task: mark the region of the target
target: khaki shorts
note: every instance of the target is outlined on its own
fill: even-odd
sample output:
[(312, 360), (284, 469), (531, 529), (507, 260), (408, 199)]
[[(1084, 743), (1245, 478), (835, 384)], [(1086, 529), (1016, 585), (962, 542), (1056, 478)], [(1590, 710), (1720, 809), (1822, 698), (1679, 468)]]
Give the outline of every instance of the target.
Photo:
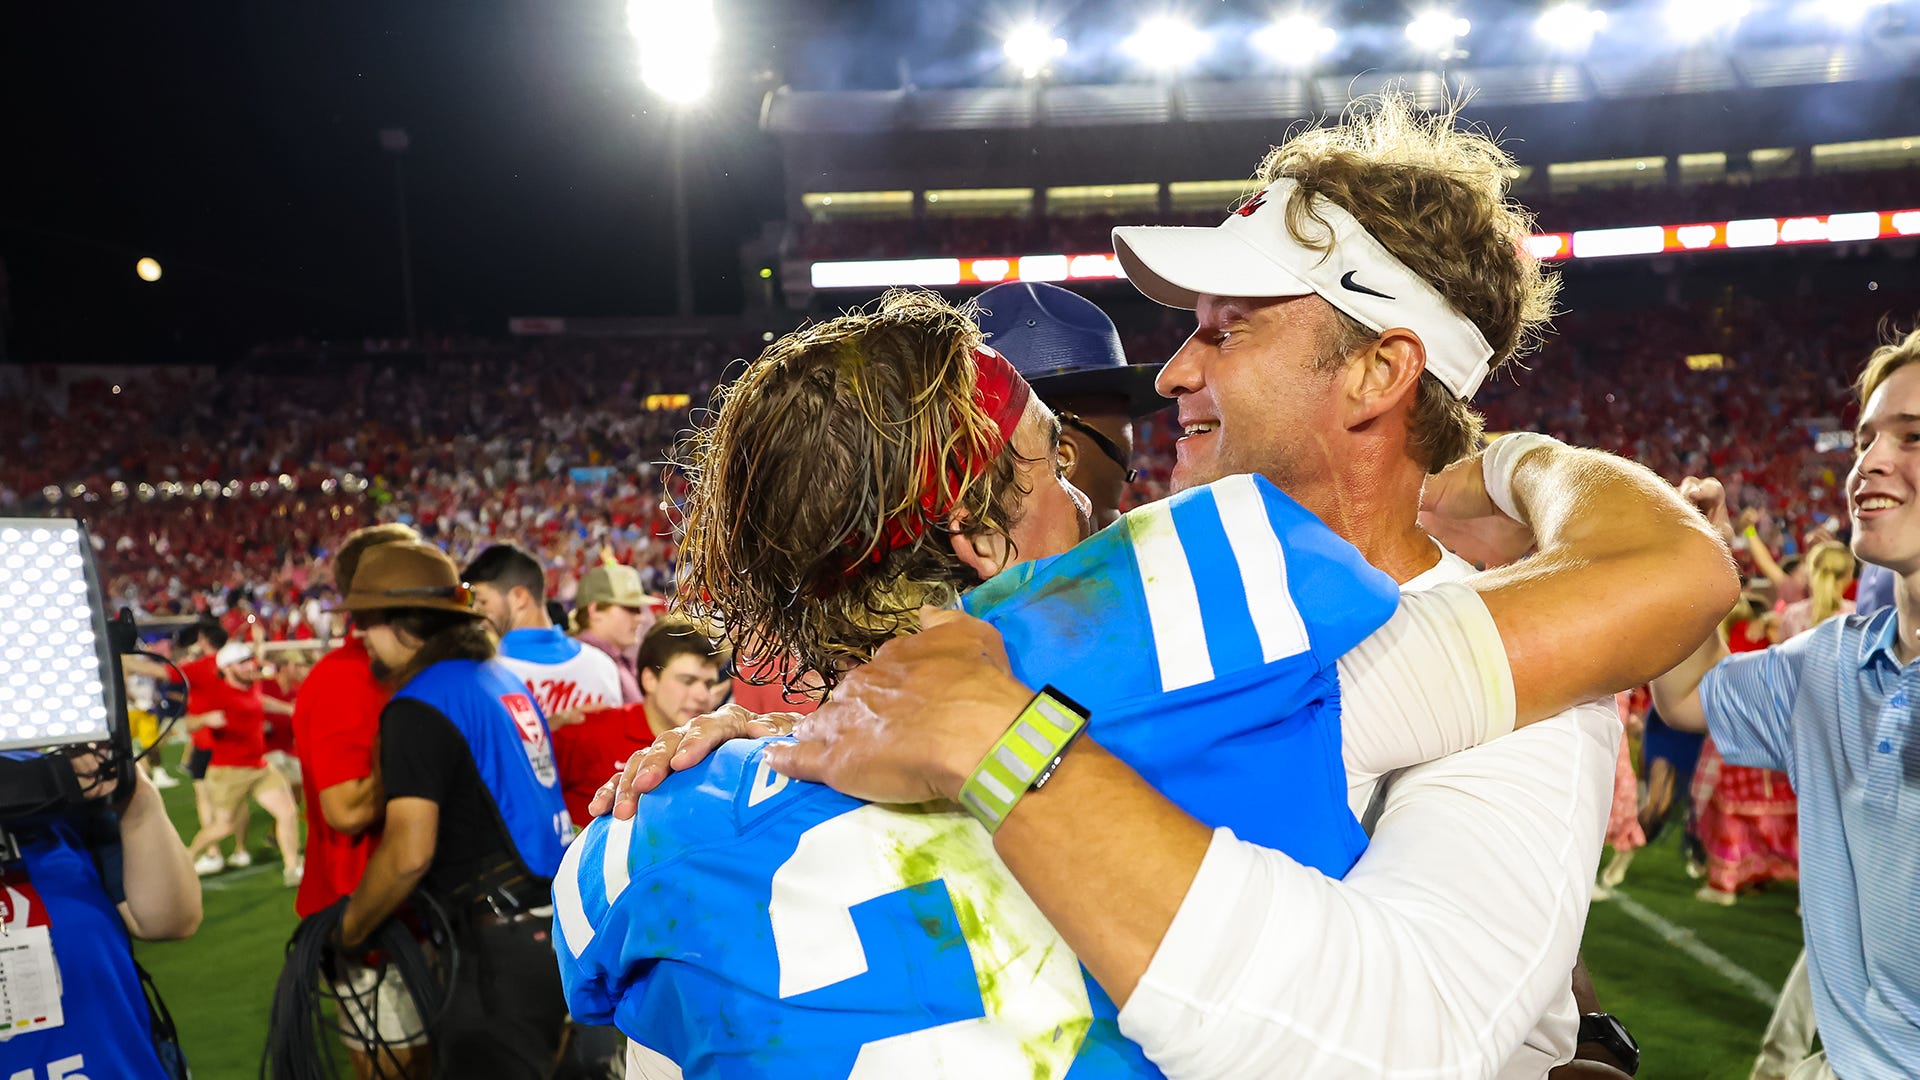
[(372, 968), (342, 960), (329, 984), (337, 998), (340, 1035), (348, 1047), (365, 1052), (370, 1049), (370, 1032), (389, 1048), (405, 1048), (425, 1045), (429, 1041), (411, 995), (395, 967)]
[(262, 794), (269, 794), (277, 790), (291, 794), (291, 789), (284, 775), (269, 764), (258, 768), (249, 768), (226, 766), (212, 766), (207, 769), (205, 781), (211, 810), (217, 815), (233, 815), (244, 811), (247, 798), (252, 797), (257, 801)]
[(265, 755), (267, 763), (280, 771), (292, 788), (298, 789), (302, 781), (301, 765), (297, 758), (285, 751), (277, 750), (268, 750)]

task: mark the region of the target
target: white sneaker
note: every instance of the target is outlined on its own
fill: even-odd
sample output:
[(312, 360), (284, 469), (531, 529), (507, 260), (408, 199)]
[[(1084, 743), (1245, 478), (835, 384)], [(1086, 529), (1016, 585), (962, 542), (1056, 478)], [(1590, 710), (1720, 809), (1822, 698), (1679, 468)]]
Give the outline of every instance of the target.
[(154, 768), (151, 778), (155, 787), (160, 790), (172, 789), (180, 786), (180, 781), (164, 768)]
[(203, 877), (219, 873), (225, 868), (225, 862), (217, 851), (208, 851), (198, 858), (193, 865), (196, 874)]
[(240, 869), (250, 867), (253, 861), (249, 852), (245, 849), (238, 849), (224, 861), (228, 868)]
[(304, 858), (286, 867), (283, 872), (283, 882), (288, 887), (298, 887), (302, 882), (304, 875)]

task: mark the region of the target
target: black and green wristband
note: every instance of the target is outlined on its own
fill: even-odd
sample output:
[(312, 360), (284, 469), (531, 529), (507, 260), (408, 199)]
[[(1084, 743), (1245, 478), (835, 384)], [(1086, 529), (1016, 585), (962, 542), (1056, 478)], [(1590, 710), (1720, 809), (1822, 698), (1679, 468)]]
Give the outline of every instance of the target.
[(1089, 711), (1050, 685), (1043, 688), (1021, 712), (962, 786), (959, 802), (991, 832), (996, 832), (1025, 793), (1043, 787), (1073, 742), (1089, 725)]

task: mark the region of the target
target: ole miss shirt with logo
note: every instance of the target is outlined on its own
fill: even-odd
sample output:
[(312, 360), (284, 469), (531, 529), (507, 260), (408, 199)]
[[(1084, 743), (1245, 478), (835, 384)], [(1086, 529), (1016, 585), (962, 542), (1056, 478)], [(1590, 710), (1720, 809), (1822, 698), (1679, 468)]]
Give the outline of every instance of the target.
[(568, 636), (555, 627), (513, 629), (501, 638), (499, 661), (526, 682), (543, 714), (547, 716), (588, 705), (619, 705), (622, 701), (620, 671), (611, 657)]

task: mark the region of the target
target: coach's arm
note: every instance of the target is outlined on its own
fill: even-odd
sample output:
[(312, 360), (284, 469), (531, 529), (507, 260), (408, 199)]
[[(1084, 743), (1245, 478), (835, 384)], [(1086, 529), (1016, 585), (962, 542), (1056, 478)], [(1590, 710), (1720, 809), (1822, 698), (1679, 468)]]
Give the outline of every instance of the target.
[[(1535, 720), (1652, 677), (1681, 660), (1733, 602), (1738, 585), (1726, 549), (1675, 493), (1643, 469), (1605, 455), (1548, 445), (1521, 453), (1506, 474), (1514, 501), (1540, 537), (1536, 558), (1475, 580), (1513, 661), (1518, 719)], [(1133, 770), (1088, 738), (1073, 749), (1046, 789), (1021, 801), (996, 835), (996, 845), (1010, 869), (1117, 1003), (1127, 1004), (1220, 837), (1153, 790)], [(998, 635), (983, 622), (952, 612), (927, 612), (924, 632), (886, 644), (872, 663), (848, 676), (829, 703), (798, 727), (799, 743), (769, 748), (768, 759), (781, 773), (828, 783), (852, 795), (887, 802), (956, 797), (969, 772), (1033, 695), (1012, 676)], [(1396, 903), (1340, 894), (1338, 884), (1304, 877), (1285, 888), (1277, 878), (1312, 874), (1273, 851), (1249, 863), (1243, 852), (1234, 886), (1259, 892), (1246, 911), (1270, 910), (1282, 893), (1318, 890), (1299, 924), (1323, 936), (1350, 925), (1405, 941), (1404, 957), (1379, 947), (1365, 950), (1393, 970), (1381, 972), (1381, 1004), (1400, 1002), (1444, 1029), (1434, 1037), (1471, 1043), (1485, 1017), (1462, 1015), (1446, 975), (1420, 960), (1422, 943), (1436, 933), (1428, 911), (1400, 920)], [(1243, 1053), (1199, 1055), (1216, 1066), (1246, 1068), (1300, 1042), (1286, 1015), (1247, 1001), (1233, 1008), (1242, 1031), (1265, 1024), (1266, 1036), (1232, 1040)], [(1502, 929), (1491, 906), (1449, 929), (1497, 938)], [(1266, 941), (1235, 939), (1239, 961)], [(1220, 958), (1181, 956), (1167, 964), (1205, 964)], [(1625, 579), (1638, 583), (1629, 603), (1618, 584)]]

